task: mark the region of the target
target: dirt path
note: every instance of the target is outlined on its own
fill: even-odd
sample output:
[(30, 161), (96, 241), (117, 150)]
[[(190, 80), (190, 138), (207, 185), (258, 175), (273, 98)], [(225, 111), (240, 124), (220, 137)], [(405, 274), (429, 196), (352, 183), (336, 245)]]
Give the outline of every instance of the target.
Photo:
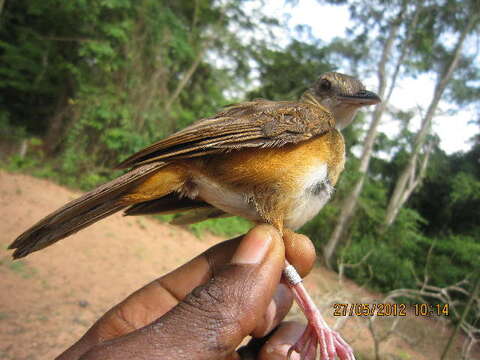
[[(34, 222), (79, 194), (47, 181), (20, 174), (10, 174), (0, 170), (0, 359), (52, 359), (81, 336), (101, 314), (133, 291), (155, 278), (173, 269), (221, 239), (205, 235), (200, 239), (184, 229), (143, 217), (124, 218), (119, 214), (110, 217), (45, 250), (33, 254), (24, 260), (12, 262), (6, 248), (15, 237)], [(436, 359), (449, 330), (440, 323), (424, 319), (411, 319), (400, 325), (403, 331), (420, 340), (414, 346), (396, 336), (381, 349), (386, 353), (395, 354), (395, 359)], [(340, 286), (336, 275), (318, 267), (309, 278), (307, 284), (327, 314), (332, 314), (332, 303), (348, 301), (358, 303), (379, 296), (360, 289), (349, 281)], [(364, 320), (350, 318), (342, 332), (357, 350), (361, 351), (368, 358), (373, 358), (371, 337), (366, 329)], [(334, 324), (339, 318), (330, 317), (330, 323)], [(299, 317), (297, 312), (293, 310), (292, 317)]]
[(125, 218), (117, 214), (76, 234), (68, 239), (19, 261), (11, 262), (5, 248), (20, 232), (42, 217), (78, 195), (51, 182), (17, 174), (13, 175), (0, 172), (0, 214), (1, 224), (0, 243), (2, 247), (0, 258), (0, 359), (51, 359), (76, 340), (106, 310), (146, 283), (176, 267), (204, 250), (219, 239), (208, 236), (201, 240), (185, 230), (146, 218)]

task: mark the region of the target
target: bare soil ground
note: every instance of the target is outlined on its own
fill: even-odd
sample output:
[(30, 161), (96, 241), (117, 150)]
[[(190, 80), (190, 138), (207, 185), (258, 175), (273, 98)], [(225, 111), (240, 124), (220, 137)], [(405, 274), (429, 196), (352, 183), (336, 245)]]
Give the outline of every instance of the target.
[[(123, 217), (119, 214), (110, 217), (49, 248), (18, 261), (12, 262), (6, 248), (15, 237), (39, 219), (80, 194), (47, 181), (20, 174), (10, 174), (0, 170), (0, 359), (52, 359), (75, 341), (107, 310), (139, 287), (173, 269), (222, 239), (206, 234), (199, 239), (185, 229), (161, 223), (146, 217)], [(362, 359), (374, 359), (372, 335), (368, 331), (366, 318), (345, 317), (337, 318), (332, 317), (334, 303), (362, 303), (380, 299), (381, 295), (370, 293), (348, 281), (338, 282), (338, 275), (318, 266), (305, 282), (323, 309), (331, 325), (337, 325), (342, 333), (355, 349)], [(409, 316), (401, 319), (398, 328), (403, 336), (393, 335), (387, 342), (382, 343), (381, 352), (384, 359), (438, 359), (451, 330), (444, 321)], [(463, 338), (459, 338), (449, 359), (458, 359)], [(379, 329), (385, 331), (394, 318), (383, 318), (378, 321)], [(292, 309), (291, 318), (301, 318), (297, 309)]]

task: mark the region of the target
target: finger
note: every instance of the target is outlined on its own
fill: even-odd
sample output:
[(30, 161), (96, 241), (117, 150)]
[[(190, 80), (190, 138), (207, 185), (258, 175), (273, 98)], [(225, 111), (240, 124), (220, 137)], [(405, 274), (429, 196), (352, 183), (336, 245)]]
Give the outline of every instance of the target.
[[(196, 287), (206, 283), (219, 269), (229, 262), (237, 249), (243, 237), (237, 237), (237, 238), (223, 242), (209, 249), (197, 257), (158, 280), (158, 284), (168, 290), (176, 299), (180, 301)], [(295, 267), (302, 277), (307, 275), (313, 267), (315, 259), (315, 249), (313, 244), (309, 238), (304, 235), (295, 233), (285, 228), (283, 238), (285, 245), (285, 250), (286, 256), (290, 263)]]
[[(297, 322), (283, 322), (278, 328), (269, 338), (260, 350), (258, 357), (259, 360), (286, 360), (288, 351), (292, 345), (293, 346), (300, 337), (304, 331), (306, 326)], [(293, 352), (291, 356), (292, 360), (300, 359), (298, 353)]]
[(177, 300), (177, 302), (182, 300), (187, 295), (195, 288), (206, 283), (217, 273), (220, 268), (229, 263), (242, 240), (243, 236), (234, 239), (225, 241), (214, 246), (190, 261), (157, 280), (156, 284), (168, 290)]
[(280, 279), (285, 259), (283, 242), (278, 233), (272, 226), (260, 225), (253, 229), (245, 236), (232, 257), (231, 263), (218, 270), (215, 276), (203, 286), (198, 287), (179, 304), (155, 322), (139, 330), (95, 348), (86, 358), (111, 358), (120, 359), (125, 358), (156, 357), (160, 358), (221, 359), (231, 355), (243, 338), (253, 331), (265, 313)]
[[(135, 292), (108, 312), (84, 335), (80, 341), (67, 351), (83, 350), (100, 342), (112, 339), (126, 334), (149, 324), (163, 315), (176, 305), (197, 286), (204, 284), (226, 264), (230, 262), (243, 237), (243, 236), (217, 244), (200, 255), (170, 273), (156, 280)], [(297, 234), (291, 231), (285, 230), (283, 239), (286, 245), (286, 255), (294, 266), (299, 269), (302, 276), (306, 275), (313, 265), (315, 254), (314, 246), (309, 239), (303, 235)], [(277, 297), (275, 303), (269, 306), (264, 318), (258, 323), (258, 327), (254, 332), (254, 336), (262, 336), (282, 320), (286, 309), (290, 307), (289, 293), (286, 297)]]
[[(114, 325), (104, 330), (101, 326), (102, 333), (100, 334), (103, 339), (111, 339), (147, 325), (167, 312), (180, 302), (196, 287), (205, 283), (214, 276), (216, 272), (231, 260), (243, 237), (240, 237), (220, 243), (214, 246), (182, 266), (147, 285), (133, 294), (128, 298), (105, 315), (105, 322)], [(292, 263), (303, 276), (307, 274), (313, 266), (315, 255), (315, 251), (312, 243), (306, 236), (285, 230), (283, 238), (287, 247), (286, 254)], [(265, 320), (271, 320), (273, 304), (269, 309), (270, 313), (265, 316), (271, 316)], [(283, 310), (286, 307), (283, 302), (279, 308)], [(259, 327), (264, 326), (259, 323)], [(275, 315), (277, 320), (279, 316)]]
[(190, 292), (196, 287), (207, 282), (219, 267), (228, 263), (240, 243), (243, 236), (231, 240), (225, 241), (212, 247), (205, 252), (168, 274), (155, 280), (133, 293), (126, 299), (107, 312), (87, 333), (80, 341), (80, 343), (96, 344), (99, 340), (106, 341), (126, 334), (149, 324), (163, 315), (175, 306)]
[(293, 296), (291, 291), (287, 285), (282, 283), (278, 284), (272, 299), (269, 304), (261, 320), (257, 324), (251, 335), (254, 337), (259, 338), (263, 337), (269, 333), (282, 321), (289, 311), (293, 302)]
[(312, 270), (316, 257), (314, 245), (308, 237), (304, 235), (295, 233), (288, 229), (284, 229), (283, 234), (283, 239), (285, 244), (286, 258), (295, 268), (302, 277), (304, 277)]

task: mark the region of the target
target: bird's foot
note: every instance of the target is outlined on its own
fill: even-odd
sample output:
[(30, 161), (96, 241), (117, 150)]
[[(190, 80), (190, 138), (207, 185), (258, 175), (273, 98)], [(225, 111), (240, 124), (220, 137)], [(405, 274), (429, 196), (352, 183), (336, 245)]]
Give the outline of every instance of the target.
[(318, 349), (320, 350), (320, 359), (325, 360), (333, 360), (337, 357), (341, 360), (355, 360), (353, 352), (351, 348), (341, 337), (338, 333), (327, 327), (319, 330), (315, 325), (308, 324), (304, 332), (294, 345), (290, 347), (287, 355), (287, 359), (290, 360), (294, 359), (294, 353), (298, 353), (298, 358), (304, 360), (315, 360), (317, 355)]
[(287, 281), (292, 290), (295, 300), (304, 313), (308, 321), (308, 324), (304, 332), (297, 342), (289, 349), (287, 358), (292, 360), (294, 352), (298, 353), (300, 359), (305, 360), (315, 359), (317, 354), (317, 350), (319, 347), (321, 360), (335, 360), (336, 357), (341, 360), (355, 360), (352, 348), (344, 341), (338, 333), (330, 328), (321, 315), (320, 312), (304, 287), (303, 283), (293, 276), (287, 273), (292, 270), (287, 267), (284, 272)]

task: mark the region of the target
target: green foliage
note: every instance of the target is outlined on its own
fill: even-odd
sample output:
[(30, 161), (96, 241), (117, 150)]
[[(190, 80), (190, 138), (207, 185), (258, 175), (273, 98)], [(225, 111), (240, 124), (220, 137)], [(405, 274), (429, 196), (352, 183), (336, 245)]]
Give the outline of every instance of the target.
[(478, 214), (480, 214), (480, 195), (479, 191), (480, 173), (477, 162), (478, 158), (479, 146), (474, 146), (469, 152), (456, 154), (449, 156), (438, 150), (432, 154), (432, 161), (421, 191), (411, 200), (411, 206), (423, 213), (427, 221), (423, 230), (431, 236), (442, 236), (452, 234), (460, 234), (480, 237), (480, 227), (478, 223)]
[[(430, 240), (422, 236), (419, 230), (420, 226), (424, 221), (416, 211), (406, 208), (401, 210), (397, 220), (387, 231), (383, 231), (383, 224), (387, 194), (387, 189), (384, 182), (379, 182), (369, 178), (365, 184), (359, 202), (358, 207), (348, 233), (348, 242), (339, 255), (339, 260), (347, 264), (362, 264), (358, 267), (346, 269), (346, 275), (361, 283), (368, 283), (370, 287), (382, 291), (388, 291), (395, 288), (412, 286), (415, 282), (415, 266), (422, 263), (425, 253), (424, 248), (429, 245)], [(352, 178), (347, 180), (343, 186), (349, 186), (348, 183), (354, 183), (356, 179)], [(329, 239), (327, 235), (325, 241)], [(333, 205), (337, 205), (334, 201)]]
[[(207, 220), (197, 224), (188, 225), (188, 228), (195, 234), (200, 237), (207, 231), (215, 235), (230, 238), (246, 233), (252, 226), (250, 222), (242, 218), (234, 216), (233, 217), (214, 219)], [(155, 215), (154, 217), (163, 222), (169, 222), (174, 219), (177, 215)]]
[[(203, 116), (210, 115), (227, 102), (222, 92), (233, 80), (230, 73), (202, 61), (206, 47), (213, 52), (232, 54), (231, 68), (244, 66), (245, 50), (230, 26), (243, 27), (245, 17), (239, 10), (238, 4), (229, 4), (228, 13), (215, 1), (180, 2), (170, 5), (152, 0), (130, 1), (110, 1), (90, 0), (70, 2), (20, 0), (6, 3), (3, 15), (3, 25), (0, 35), (1, 57), (0, 103), (3, 109), (0, 115), (0, 125), (45, 138), (46, 156), (59, 159), (58, 170), (70, 178), (88, 169), (88, 173), (99, 172), (98, 180), (105, 180), (102, 169), (114, 165), (132, 153)], [(220, 45), (207, 36), (213, 31), (226, 40)], [(182, 84), (184, 75), (189, 78)]]
[(480, 181), (471, 174), (461, 172), (456, 174), (453, 178), (451, 183), (452, 187), (452, 191), (450, 195), (453, 204), (464, 203), (471, 199), (480, 199)]
[(471, 275), (478, 267), (480, 259), (480, 243), (473, 236), (459, 235), (447, 235), (449, 236), (439, 237), (435, 243), (434, 254), (429, 265), (429, 273), (432, 277), (434, 282), (440, 286), (447, 286), (460, 281), (468, 275)]
[(207, 220), (203, 222), (195, 224), (190, 225), (189, 228), (195, 233), (201, 236), (202, 232), (208, 231), (216, 235), (228, 238), (231, 238), (245, 233), (253, 226), (250, 222), (242, 218), (236, 217), (230, 217), (228, 218), (224, 218)]
[(350, 264), (362, 263), (361, 267), (353, 268), (347, 268), (346, 274), (361, 283), (368, 283), (370, 287), (385, 292), (398, 288), (408, 288), (414, 286), (417, 275), (423, 271), (423, 263), (431, 240), (422, 236), (419, 232), (419, 225), (422, 220), (417, 212), (408, 209), (402, 209), (394, 226), (384, 233), (380, 232), (383, 216), (378, 222), (376, 219), (377, 215), (359, 214), (367, 217), (372, 224), (368, 227), (364, 225), (366, 221), (362, 219), (361, 223), (353, 228), (350, 244), (342, 250), (341, 261)]
[(294, 40), (283, 50), (262, 49), (255, 57), (260, 75), (262, 86), (258, 89), (249, 93), (248, 98), (264, 98), (274, 100), (279, 100), (298, 99), (301, 95), (321, 73), (332, 70), (334, 67), (327, 60), (326, 48), (322, 47), (317, 44), (309, 44)]

